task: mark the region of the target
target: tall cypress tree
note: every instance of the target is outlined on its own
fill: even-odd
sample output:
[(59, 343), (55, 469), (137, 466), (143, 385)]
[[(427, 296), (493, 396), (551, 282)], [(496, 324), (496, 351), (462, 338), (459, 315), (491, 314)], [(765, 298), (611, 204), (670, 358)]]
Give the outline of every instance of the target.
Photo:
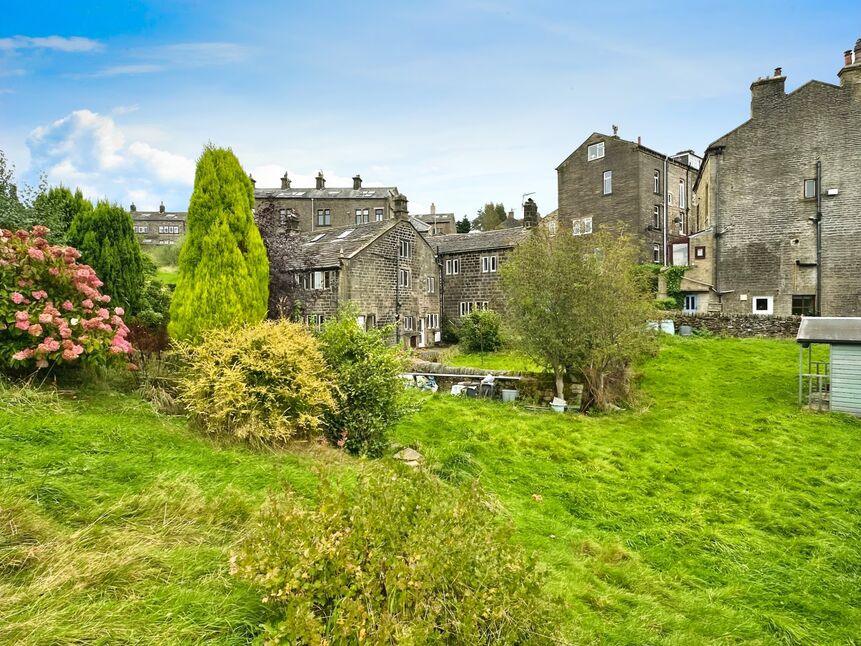
[(171, 305), (170, 336), (179, 339), (196, 339), (207, 329), (261, 321), (267, 313), (269, 270), (266, 252), (261, 236), (254, 222), (252, 208), (254, 204), (253, 185), (232, 150), (207, 146), (198, 160), (194, 188), (188, 211), (186, 236), (179, 257), (179, 276)]
[(124, 307), (132, 314), (138, 313), (145, 284), (144, 263), (140, 246), (134, 234), (131, 216), (121, 206), (102, 201), (93, 209), (84, 209), (74, 217), (67, 233), (68, 243), (80, 251), (82, 261), (91, 266), (104, 283), (103, 292), (111, 296), (112, 304)]

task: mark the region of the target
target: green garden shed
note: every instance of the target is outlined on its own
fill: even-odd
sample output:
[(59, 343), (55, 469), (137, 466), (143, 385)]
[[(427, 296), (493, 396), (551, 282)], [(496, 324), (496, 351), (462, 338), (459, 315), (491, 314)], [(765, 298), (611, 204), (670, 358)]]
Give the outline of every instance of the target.
[[(845, 412), (861, 416), (861, 317), (802, 317), (796, 340), (800, 345), (798, 395), (800, 404), (816, 409)], [(827, 355), (820, 347), (824, 345), (828, 347)]]

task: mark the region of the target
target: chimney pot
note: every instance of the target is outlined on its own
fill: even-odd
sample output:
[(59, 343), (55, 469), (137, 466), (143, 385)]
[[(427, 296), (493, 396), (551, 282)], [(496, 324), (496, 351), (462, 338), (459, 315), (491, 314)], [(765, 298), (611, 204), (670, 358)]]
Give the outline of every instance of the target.
[(325, 179), (321, 169), (316, 177), (316, 189), (321, 190), (325, 188)]
[(776, 67), (774, 71), (774, 77), (778, 77), (782, 76), (782, 68), (780, 67)]
[(133, 201), (130, 206), (130, 211), (132, 212), (136, 212), (136, 206)]
[(361, 176), (358, 174), (352, 178), (353, 180), (353, 188), (354, 190), (358, 190), (362, 188), (362, 181)]
[(637, 139), (637, 144), (640, 145), (641, 145), (641, 136), (638, 136)]
[(249, 178), (252, 184), (256, 187), (256, 181), (253, 177), (251, 173), (249, 173)]
[(434, 203), (431, 203), (430, 208), (430, 213), (431, 215), (435, 215), (436, 213), (436, 208)]
[(856, 42), (854, 49), (855, 55), (855, 62), (861, 62), (860, 57), (861, 59), (861, 38), (859, 38)]
[(284, 189), (290, 189), (291, 187), (291, 181), (289, 177), (288, 178), (288, 173), (286, 170), (285, 172), (281, 179), (281, 188)]
[(162, 200), (161, 204), (160, 202), (159, 212), (161, 213), (165, 213), (165, 207)]

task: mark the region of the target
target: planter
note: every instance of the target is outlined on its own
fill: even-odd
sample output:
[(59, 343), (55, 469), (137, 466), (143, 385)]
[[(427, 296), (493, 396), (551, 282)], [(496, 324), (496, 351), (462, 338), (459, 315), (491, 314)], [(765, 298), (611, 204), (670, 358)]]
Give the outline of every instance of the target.
[(513, 402), (517, 399), (519, 394), (517, 389), (501, 389), (501, 397), (503, 402)]

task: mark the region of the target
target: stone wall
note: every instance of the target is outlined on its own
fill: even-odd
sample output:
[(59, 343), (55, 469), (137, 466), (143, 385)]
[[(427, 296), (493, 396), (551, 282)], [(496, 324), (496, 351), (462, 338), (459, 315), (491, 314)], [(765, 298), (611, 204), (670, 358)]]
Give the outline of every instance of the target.
[[(505, 300), (500, 271), (512, 249), (494, 249), (444, 254), (439, 255), (442, 272), (442, 308), (445, 319), (449, 321), (460, 321), (460, 302), (487, 302), (487, 308), (502, 314), (505, 307)], [(482, 272), (481, 257), (493, 255), (498, 256), (498, 270), (494, 272)], [(460, 259), (459, 274), (445, 275), (445, 267), (447, 259)]]
[[(369, 209), (369, 222), (376, 222), (375, 209), (383, 209), (382, 220), (388, 220), (394, 217), (393, 199), (389, 198), (357, 198), (353, 199), (337, 198), (329, 199), (292, 197), (290, 198), (265, 198), (258, 200), (256, 208), (260, 209), (269, 204), (273, 204), (276, 213), (283, 209), (292, 209), (294, 214), (298, 216), (299, 230), (304, 231), (320, 230), (321, 232), (332, 228), (356, 225), (355, 209)], [(331, 224), (327, 226), (317, 226), (317, 211), (327, 209), (330, 213)]]
[(752, 315), (729, 315), (717, 313), (684, 314), (680, 312), (665, 312), (668, 318), (675, 322), (677, 335), (681, 325), (688, 325), (695, 329), (706, 330), (715, 334), (742, 338), (759, 337), (794, 338), (797, 334), (801, 318), (796, 316), (782, 317), (776, 317)]

